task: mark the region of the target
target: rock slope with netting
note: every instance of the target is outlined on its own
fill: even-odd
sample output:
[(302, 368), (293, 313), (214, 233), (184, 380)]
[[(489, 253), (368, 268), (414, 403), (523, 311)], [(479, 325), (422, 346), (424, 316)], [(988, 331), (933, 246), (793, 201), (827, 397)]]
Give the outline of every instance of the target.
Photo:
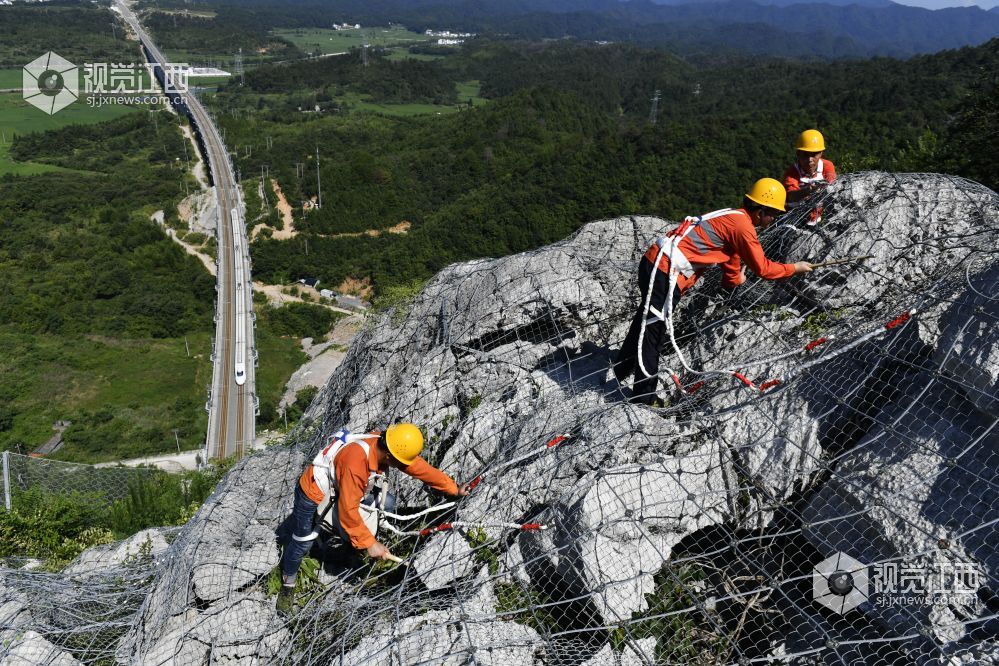
[[(5, 663), (287, 664), (530, 664), (594, 666), (645, 664), (999, 664), (999, 431), (999, 195), (973, 182), (941, 175), (866, 173), (844, 177), (823, 196), (823, 223), (812, 227), (803, 208), (760, 236), (770, 258), (789, 261), (869, 255), (873, 258), (774, 283), (751, 278), (732, 295), (720, 293), (718, 271), (709, 272), (680, 303), (675, 314), (676, 345), (668, 343), (662, 362), (661, 409), (627, 403), (607, 372), (637, 304), (636, 266), (649, 241), (674, 223), (647, 216), (593, 222), (563, 242), (517, 256), (452, 265), (437, 275), (413, 301), (369, 323), (289, 441), (241, 461), (186, 527), (124, 557), (112, 546), (59, 574), (0, 570), (0, 653)], [(451, 508), (399, 472), (393, 478), (403, 516), (435, 508), (411, 520), (385, 520), (379, 536), (407, 564), (366, 566), (348, 573), (328, 561), (308, 579), (292, 621), (275, 614), (272, 572), (280, 556), (274, 533), (290, 510), (293, 486), (310, 456), (340, 427), (361, 432), (399, 420), (416, 421), (429, 435), (425, 457), (475, 490)]]

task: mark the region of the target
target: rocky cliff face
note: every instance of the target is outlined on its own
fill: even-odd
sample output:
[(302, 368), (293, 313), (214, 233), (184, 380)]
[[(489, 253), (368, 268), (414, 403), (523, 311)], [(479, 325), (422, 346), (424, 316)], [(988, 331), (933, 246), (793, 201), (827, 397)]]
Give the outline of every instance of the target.
[[(718, 293), (717, 272), (707, 274), (676, 310), (676, 345), (666, 345), (664, 379), (661, 410), (629, 404), (607, 372), (635, 308), (637, 258), (669, 221), (634, 216), (589, 224), (568, 240), (524, 255), (454, 265), (438, 274), (412, 303), (386, 314), (362, 334), (288, 446), (272, 448), (241, 462), (188, 526), (149, 564), (141, 607), (128, 617), (112, 651), (119, 661), (148, 663), (551, 664), (736, 663), (997, 663), (999, 436), (996, 426), (999, 396), (999, 195), (970, 182), (944, 176), (868, 173), (845, 177), (825, 195), (823, 225), (806, 226), (804, 210), (760, 236), (771, 258), (790, 260), (872, 255), (870, 260), (774, 284), (752, 278), (732, 296)], [(482, 476), (474, 491), (453, 509), (396, 525), (406, 531), (451, 524), (420, 537), (381, 533), (396, 553), (409, 554), (405, 567), (364, 569), (350, 578), (319, 572), (321, 582), (290, 624), (277, 618), (263, 581), (279, 559), (273, 533), (289, 510), (293, 486), (307, 459), (337, 429), (365, 430), (398, 420), (419, 422), (428, 434), (427, 458), (462, 481)], [(396, 473), (403, 514), (436, 504), (417, 483)], [(11, 600), (21, 631), (38, 629), (46, 602)], [(829, 595), (827, 559), (852, 575), (852, 588)], [(912, 601), (919, 591), (949, 593)], [(840, 553), (866, 566), (849, 569)]]

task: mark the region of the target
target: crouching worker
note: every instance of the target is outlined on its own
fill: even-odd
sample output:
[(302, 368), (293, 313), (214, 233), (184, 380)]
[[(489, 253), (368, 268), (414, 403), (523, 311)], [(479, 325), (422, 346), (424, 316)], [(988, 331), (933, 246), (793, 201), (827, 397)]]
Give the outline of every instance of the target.
[(291, 517), (291, 536), (284, 550), (280, 564), (282, 583), (276, 609), (285, 616), (291, 611), (297, 574), (303, 559), (317, 537), (322, 518), (316, 512), (328, 498), (341, 535), (355, 549), (366, 552), (372, 559), (388, 559), (391, 555), (388, 549), (378, 541), (363, 519), (360, 507), (362, 500), (390, 467), (394, 467), (444, 493), (453, 496), (467, 495), (467, 489), (458, 487), (454, 480), (419, 457), (424, 445), (423, 434), (417, 426), (407, 422), (391, 426), (384, 432), (357, 434), (339, 431), (306, 468), (296, 485), (294, 505)]
[(638, 273), (641, 301), (615, 362), (614, 372), (620, 384), (632, 373), (634, 378), (632, 401), (652, 405), (656, 400), (659, 360), (668, 332), (666, 319), (681, 297), (711, 265), (721, 264), (722, 270), (722, 286), (731, 290), (746, 281), (741, 261), (763, 279), (776, 280), (812, 271), (811, 265), (803, 261), (791, 264), (776, 263), (767, 259), (758, 239), (757, 230), (768, 228), (785, 209), (786, 191), (779, 182), (769, 177), (757, 181), (746, 195), (740, 209), (725, 209), (686, 219), (678, 227), (654, 242), (640, 261)]
[[(800, 133), (796, 143), (796, 161), (783, 173), (783, 184), (787, 191), (787, 208), (793, 208), (799, 205), (805, 198), (835, 182), (837, 177), (835, 165), (829, 160), (824, 158), (825, 144), (823, 135), (818, 130), (810, 129)], [(817, 206), (810, 212), (807, 224), (813, 226), (821, 222), (822, 208)]]

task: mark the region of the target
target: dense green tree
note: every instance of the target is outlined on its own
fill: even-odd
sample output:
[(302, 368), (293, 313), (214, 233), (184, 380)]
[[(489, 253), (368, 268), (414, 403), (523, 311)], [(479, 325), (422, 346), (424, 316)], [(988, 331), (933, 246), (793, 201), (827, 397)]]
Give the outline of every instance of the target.
[[(220, 115), (230, 137), (249, 144), (264, 131), (274, 137), (272, 147), (239, 159), (244, 172), (255, 173), (265, 161), (292, 202), (316, 196), (313, 149), (318, 142), (323, 152), (324, 207), (295, 217), (299, 236), (287, 242), (260, 236), (254, 244), (255, 274), (276, 283), (309, 276), (334, 285), (347, 277), (368, 277), (379, 290), (424, 279), (452, 261), (519, 251), (561, 238), (588, 221), (632, 212), (674, 217), (736, 203), (749, 182), (763, 175), (778, 176), (793, 158), (793, 137), (805, 127), (821, 127), (830, 143), (829, 157), (842, 169), (942, 170), (952, 163), (960, 174), (972, 171), (944, 158), (956, 103), (978, 87), (981, 73), (999, 70), (999, 42), (905, 61), (878, 59), (834, 64), (776, 59), (746, 59), (722, 54), (698, 62), (632, 46), (477, 39), (446, 60), (425, 65), (455, 83), (475, 78), (492, 103), (447, 116), (389, 117), (370, 114), (271, 114), (293, 91), (265, 98), (233, 89), (219, 95), (218, 103), (226, 108), (255, 107), (251, 113)], [(303, 81), (322, 76), (326, 86), (351, 86), (360, 67), (346, 59), (334, 65), (309, 63)], [(960, 115), (955, 127), (988, 119), (989, 93), (982, 91), (976, 109)], [(357, 235), (367, 230), (384, 230), (403, 221), (411, 223), (408, 235)], [(279, 75), (260, 69), (261, 86), (296, 80)], [(650, 100), (657, 89), (662, 95), (655, 125), (648, 122)], [(292, 167), (297, 161), (306, 163), (304, 178)], [(961, 154), (983, 163), (971, 148)]]
[(940, 150), (941, 158), (953, 171), (979, 181), (995, 190), (999, 190), (999, 151), (995, 148), (999, 140), (999, 77), (994, 69), (983, 75), (982, 83), (961, 105), (952, 125), (947, 129)]

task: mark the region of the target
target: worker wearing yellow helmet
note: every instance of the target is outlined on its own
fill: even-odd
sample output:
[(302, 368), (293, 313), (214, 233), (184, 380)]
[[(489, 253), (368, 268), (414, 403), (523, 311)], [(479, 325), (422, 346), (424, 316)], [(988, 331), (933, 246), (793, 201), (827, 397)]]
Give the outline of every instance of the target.
[(332, 520), (341, 538), (358, 551), (366, 552), (372, 559), (391, 559), (391, 553), (374, 535), (362, 516), (361, 505), (366, 495), (370, 495), (389, 468), (394, 467), (450, 496), (468, 495), (466, 487), (459, 487), (451, 477), (432, 466), (420, 456), (425, 442), (420, 428), (410, 422), (390, 426), (385, 432), (353, 434), (345, 430), (337, 431), (305, 469), (296, 485), (293, 511), (286, 524), (291, 533), (281, 559), (282, 586), (276, 608), (284, 615), (291, 610), (296, 577), (302, 561), (318, 536), (317, 523), (326, 515), (317, 513), (321, 505), (337, 508)]
[[(783, 174), (783, 184), (787, 191), (788, 208), (795, 208), (803, 199), (836, 181), (836, 166), (829, 160), (824, 158), (825, 144), (824, 137), (818, 130), (808, 129), (800, 134), (796, 143), (796, 160)], [(811, 213), (809, 223), (814, 225), (821, 221), (821, 208), (817, 207)]]
[(741, 261), (763, 279), (776, 280), (812, 271), (811, 263), (802, 261), (787, 264), (771, 261), (765, 255), (758, 239), (757, 230), (767, 228), (785, 211), (786, 189), (774, 178), (762, 178), (745, 194), (741, 208), (719, 210), (696, 217), (688, 217), (676, 228), (654, 241), (640, 261), (638, 273), (641, 302), (614, 364), (614, 373), (621, 384), (632, 373), (635, 378), (631, 401), (653, 405), (656, 399), (659, 359), (667, 334), (666, 321), (681, 296), (713, 265), (721, 265), (723, 287), (733, 289), (746, 280)]

